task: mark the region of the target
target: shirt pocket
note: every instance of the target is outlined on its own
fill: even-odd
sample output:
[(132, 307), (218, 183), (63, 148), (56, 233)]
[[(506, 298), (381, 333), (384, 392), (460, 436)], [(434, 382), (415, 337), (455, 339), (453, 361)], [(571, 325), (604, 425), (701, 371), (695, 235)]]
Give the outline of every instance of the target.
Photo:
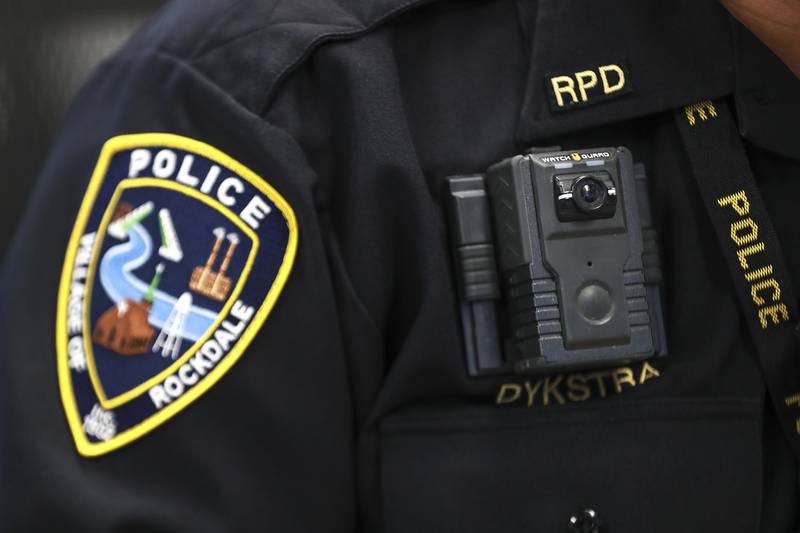
[(520, 408), (464, 408), (399, 412), (384, 420), (381, 427), (381, 460), (383, 520), (384, 532), (488, 532), (492, 531), (565, 532), (571, 515), (591, 508), (613, 533), (694, 531), (757, 532), (761, 506), (761, 402), (757, 400), (695, 399), (663, 399), (633, 402), (611, 402), (594, 406), (565, 406), (536, 410)]

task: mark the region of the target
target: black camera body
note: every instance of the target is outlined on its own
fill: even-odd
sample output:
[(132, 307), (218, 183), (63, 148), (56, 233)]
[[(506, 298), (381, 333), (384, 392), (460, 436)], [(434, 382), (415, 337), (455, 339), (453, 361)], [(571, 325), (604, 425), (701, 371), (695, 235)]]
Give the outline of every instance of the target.
[(661, 275), (655, 232), (651, 227), (644, 166), (634, 164), (631, 153), (624, 147), (572, 151), (535, 151), (507, 159), (489, 168), (485, 175), (448, 177), (448, 203), (454, 257), (457, 267), (468, 372), (473, 376), (512, 371), (522, 373), (621, 364), (666, 353), (660, 291)]

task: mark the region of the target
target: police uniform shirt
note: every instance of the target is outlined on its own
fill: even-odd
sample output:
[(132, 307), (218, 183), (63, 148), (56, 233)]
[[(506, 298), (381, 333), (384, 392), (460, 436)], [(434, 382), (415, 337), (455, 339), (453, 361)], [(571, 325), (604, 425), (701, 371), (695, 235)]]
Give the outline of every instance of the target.
[[(714, 2), (448, 1), (174, 1), (95, 74), (68, 113), (3, 271), (0, 334), (0, 528), (4, 531), (209, 531), (454, 531), (565, 531), (572, 515), (590, 508), (611, 532), (673, 531), (782, 532), (798, 528), (797, 464), (778, 429), (736, 297), (673, 118), (674, 109), (707, 99), (726, 101), (734, 108), (750, 161), (793, 274), (800, 274), (800, 233), (796, 232), (800, 169), (798, 83), (785, 67)], [(151, 431), (91, 458), (77, 450), (72, 435), (90, 426), (69, 426), (56, 361), (58, 301), (65, 251), (107, 140), (141, 134), (169, 135), (202, 143), (248, 168), (283, 198), (296, 219), (297, 247), (291, 271), (266, 320), (225, 375)], [(669, 356), (641, 363), (536, 376), (467, 377), (443, 207), (443, 177), (478, 172), (533, 145), (572, 148), (626, 146), (646, 165), (664, 269)], [(172, 218), (196, 219), (197, 234), (206, 235), (208, 209), (174, 209)], [(104, 410), (84, 415), (102, 427)], [(182, 402), (179, 390), (156, 407)], [(199, 375), (185, 372), (181, 388)]]

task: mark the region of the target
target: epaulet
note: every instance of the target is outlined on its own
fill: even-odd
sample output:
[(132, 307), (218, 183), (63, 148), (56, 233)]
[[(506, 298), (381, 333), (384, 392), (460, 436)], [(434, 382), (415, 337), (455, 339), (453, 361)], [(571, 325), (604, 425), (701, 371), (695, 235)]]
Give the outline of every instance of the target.
[(352, 38), (368, 32), (394, 17), (432, 0), (376, 0), (368, 2), (357, 0), (228, 0), (224, 2), (197, 2), (193, 0), (179, 0), (168, 5), (126, 47), (126, 51), (149, 49), (171, 55), (187, 63), (253, 112), (264, 113), (282, 80), (320, 45), (328, 41)]

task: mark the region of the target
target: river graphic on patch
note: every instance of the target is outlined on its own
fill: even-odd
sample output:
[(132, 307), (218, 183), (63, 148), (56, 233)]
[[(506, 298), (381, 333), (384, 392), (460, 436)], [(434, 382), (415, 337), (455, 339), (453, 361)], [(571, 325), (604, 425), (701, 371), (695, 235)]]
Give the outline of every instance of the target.
[(212, 212), (205, 213), (202, 219), (192, 215), (199, 208), (197, 200), (172, 190), (159, 190), (155, 196), (151, 188), (131, 188), (123, 190), (114, 206), (99, 248), (99, 264), (90, 300), (91, 346), (87, 353), (103, 395), (110, 400), (135, 388), (171, 365), (212, 330), (243, 269), (252, 244), (224, 215)]

